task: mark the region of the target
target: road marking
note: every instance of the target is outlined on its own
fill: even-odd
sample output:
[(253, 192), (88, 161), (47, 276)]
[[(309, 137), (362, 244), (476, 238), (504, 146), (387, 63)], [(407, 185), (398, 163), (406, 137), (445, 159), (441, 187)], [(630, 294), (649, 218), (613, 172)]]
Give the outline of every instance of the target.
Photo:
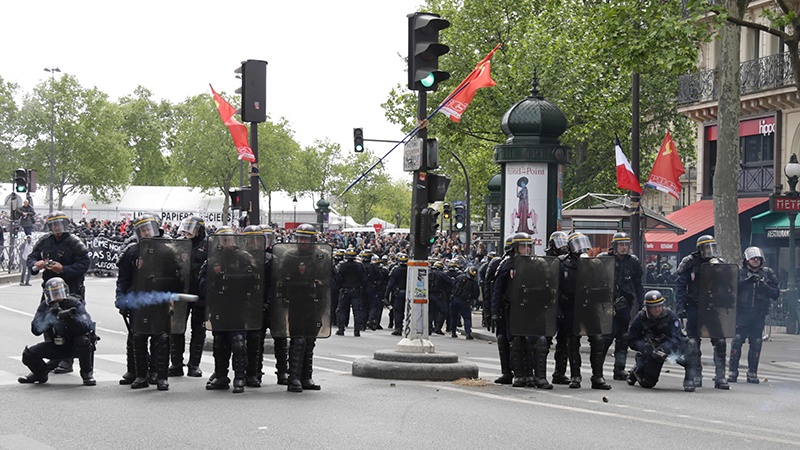
[[(547, 403), (533, 400), (509, 397), (448, 385), (426, 385), (439, 391), (450, 391), (455, 393), (471, 395), (484, 398), (561, 410), (570, 412), (579, 413), (650, 424), (656, 426), (660, 425), (708, 433), (714, 433), (726, 436), (735, 436), (748, 440), (760, 440), (795, 446), (799, 446), (797, 440), (800, 434), (787, 432), (776, 429), (766, 429), (727, 422), (730, 426), (739, 429), (748, 429), (752, 431), (747, 433), (729, 429), (720, 429), (720, 427), (707, 427), (670, 421), (667, 414), (662, 411), (656, 413), (660, 415), (652, 420), (635, 413), (629, 415), (620, 413), (594, 410), (580, 407)], [(786, 434), (786, 439), (774, 436), (754, 434), (757, 432), (767, 432), (773, 434)], [(706, 420), (704, 422), (726, 424), (725, 422)]]
[(55, 450), (55, 447), (52, 447), (42, 442), (28, 436), (16, 434), (9, 435), (0, 435), (0, 448), (8, 450)]

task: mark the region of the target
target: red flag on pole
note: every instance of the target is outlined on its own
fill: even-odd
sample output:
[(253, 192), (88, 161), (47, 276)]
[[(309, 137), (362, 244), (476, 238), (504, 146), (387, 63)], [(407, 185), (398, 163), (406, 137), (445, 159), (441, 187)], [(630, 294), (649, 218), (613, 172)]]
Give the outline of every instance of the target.
[(637, 176), (635, 175), (629, 162), (622, 150), (620, 142), (618, 138), (616, 138), (615, 148), (616, 154), (616, 165), (617, 185), (620, 189), (633, 191), (641, 194), (642, 190)]
[(89, 213), (89, 211), (86, 205), (86, 203), (82, 203), (81, 207), (82, 209), (82, 214), (84, 215), (88, 215)]
[(677, 149), (668, 131), (663, 141), (646, 185), (669, 194), (678, 200), (682, 187), (679, 178), (685, 171), (678, 154)]
[(214, 87), (210, 85), (215, 103), (217, 107), (223, 123), (229, 128), (233, 141), (238, 153), (238, 159), (255, 163), (255, 157), (248, 143), (248, 131), (246, 126), (238, 121), (234, 117), (235, 109), (212, 88)]
[(469, 105), (478, 89), (485, 87), (490, 87), (496, 85), (490, 74), (490, 62), (491, 58), (496, 51), (503, 44), (498, 44), (491, 52), (476, 65), (474, 69), (444, 101), (440, 112), (446, 115), (454, 122), (459, 122), (462, 115)]

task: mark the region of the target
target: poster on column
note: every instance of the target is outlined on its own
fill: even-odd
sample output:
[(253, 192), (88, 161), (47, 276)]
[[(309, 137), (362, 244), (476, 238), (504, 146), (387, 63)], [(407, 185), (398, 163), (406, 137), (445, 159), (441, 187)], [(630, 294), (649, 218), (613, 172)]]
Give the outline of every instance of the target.
[(507, 163), (505, 167), (505, 191), (504, 208), (505, 214), (504, 237), (521, 232), (528, 233), (532, 238), (533, 247), (532, 254), (543, 255), (547, 240), (546, 218), (547, 206), (547, 178), (548, 168), (546, 163)]

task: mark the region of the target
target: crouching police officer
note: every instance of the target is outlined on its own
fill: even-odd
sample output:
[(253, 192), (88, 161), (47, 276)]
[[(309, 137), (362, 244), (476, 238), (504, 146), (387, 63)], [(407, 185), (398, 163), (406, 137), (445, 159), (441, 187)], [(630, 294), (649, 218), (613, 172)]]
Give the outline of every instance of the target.
[(78, 357), (83, 385), (92, 386), (97, 385), (93, 375), (93, 361), (96, 338), (94, 334), (94, 323), (85, 308), (79, 295), (69, 295), (68, 287), (62, 278), (52, 277), (44, 284), (45, 300), (40, 303), (31, 325), (32, 333), (37, 336), (44, 334), (45, 341), (30, 347), (26, 347), (22, 355), (22, 361), (32, 372), (18, 379), (18, 383), (46, 383), (48, 379), (48, 369), (44, 359), (59, 360)]
[(652, 388), (657, 384), (662, 366), (669, 355), (679, 353), (682, 347), (680, 320), (678, 315), (664, 305), (665, 299), (658, 290), (647, 291), (644, 297), (644, 307), (631, 322), (629, 331), (630, 347), (637, 351), (635, 358), (635, 365), (628, 375), (628, 384), (633, 385), (637, 382), (644, 388)]

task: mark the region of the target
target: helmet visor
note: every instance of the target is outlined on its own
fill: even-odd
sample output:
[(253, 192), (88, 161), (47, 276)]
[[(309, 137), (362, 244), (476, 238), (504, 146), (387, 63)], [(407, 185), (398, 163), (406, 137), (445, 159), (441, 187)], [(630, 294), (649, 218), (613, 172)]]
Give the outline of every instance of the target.
[(190, 239), (196, 237), (200, 228), (200, 224), (196, 220), (189, 218), (182, 221), (179, 227), (178, 232), (179, 235)]
[(136, 223), (135, 228), (136, 235), (139, 240), (149, 238), (156, 237), (159, 235), (157, 227), (155, 220), (151, 219), (145, 219), (141, 221)]
[(67, 291), (66, 284), (62, 283), (53, 283), (46, 286), (45, 289), (47, 304), (52, 304), (50, 303), (61, 301), (67, 298)]
[(566, 249), (568, 244), (567, 237), (568, 236), (564, 235), (558, 234), (560, 235), (553, 236), (552, 239), (553, 244), (554, 248), (559, 249)]
[(744, 258), (745, 260), (749, 260), (755, 258), (759, 258), (764, 259), (764, 254), (762, 250), (758, 247), (750, 247), (745, 250), (744, 254)]
[(591, 244), (588, 237), (584, 235), (580, 235), (572, 237), (569, 241), (569, 247), (570, 251), (576, 254), (582, 254), (587, 253), (591, 248)]
[(66, 218), (57, 217), (59, 218), (53, 218), (48, 221), (48, 226), (51, 232), (56, 233), (64, 233), (68, 230), (67, 226), (67, 222)]
[(709, 259), (719, 257), (719, 253), (717, 243), (714, 241), (702, 243), (699, 249), (700, 256), (705, 259)]

